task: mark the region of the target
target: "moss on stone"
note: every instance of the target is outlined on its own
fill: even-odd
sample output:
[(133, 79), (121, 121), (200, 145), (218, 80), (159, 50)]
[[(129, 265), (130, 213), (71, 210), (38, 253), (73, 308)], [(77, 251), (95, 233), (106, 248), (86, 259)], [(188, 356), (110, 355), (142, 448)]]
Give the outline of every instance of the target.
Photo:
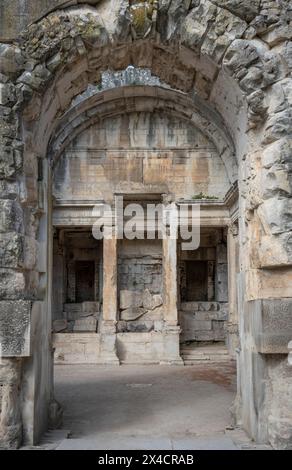
[(131, 10), (132, 24), (137, 33), (143, 34), (149, 27), (151, 23), (154, 10), (154, 1), (148, 1), (142, 0), (136, 3), (132, 6)]
[(137, 32), (141, 32), (145, 29), (147, 22), (147, 12), (145, 6), (141, 6), (141, 7), (133, 9), (131, 13), (132, 15), (132, 22), (133, 26)]
[(93, 23), (90, 23), (86, 25), (86, 29), (87, 30), (83, 31), (83, 36), (86, 37), (99, 37), (101, 31), (99, 26)]
[(200, 193), (193, 195), (192, 198), (194, 200), (218, 200), (218, 197), (214, 196), (206, 195), (204, 193), (200, 192)]

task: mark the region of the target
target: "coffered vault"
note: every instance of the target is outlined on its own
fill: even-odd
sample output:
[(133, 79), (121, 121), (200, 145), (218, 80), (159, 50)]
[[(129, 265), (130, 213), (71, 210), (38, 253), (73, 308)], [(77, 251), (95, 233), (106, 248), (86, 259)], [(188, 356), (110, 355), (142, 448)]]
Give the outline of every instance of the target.
[[(48, 424), (49, 411), (53, 408), (51, 349), (52, 246), (52, 184), (54, 165), (71, 142), (91, 126), (118, 114), (161, 111), (192, 123), (213, 142), (224, 165), (231, 186), (238, 181), (239, 195), (238, 217), (229, 218), (230, 239), (238, 232), (234, 224), (238, 218), (239, 272), (228, 282), (233, 294), (232, 304), (239, 327), (238, 387), (235, 411), (238, 420), (256, 441), (272, 443), (277, 448), (291, 448), (292, 424), (291, 409), (292, 377), (287, 363), (288, 345), (292, 335), (292, 294), (291, 101), (291, 8), (289, 2), (239, 1), (122, 1), (53, 2), (55, 11), (47, 11), (47, 1), (38, 1), (37, 19), (30, 1), (21, 16), (21, 28), (13, 18), (19, 14), (21, 2), (2, 2), (3, 14), (0, 50), (1, 119), (0, 124), (0, 176), (1, 238), (0, 327), (2, 351), (0, 436), (5, 447), (17, 447), (23, 442), (36, 443)], [(170, 309), (175, 308), (176, 299), (167, 292), (164, 301)], [(138, 81), (123, 79), (130, 65)], [(110, 324), (109, 335), (114, 342), (114, 324)], [(171, 258), (166, 246), (164, 253), (166, 262)], [(108, 255), (117, 247), (108, 246)]]

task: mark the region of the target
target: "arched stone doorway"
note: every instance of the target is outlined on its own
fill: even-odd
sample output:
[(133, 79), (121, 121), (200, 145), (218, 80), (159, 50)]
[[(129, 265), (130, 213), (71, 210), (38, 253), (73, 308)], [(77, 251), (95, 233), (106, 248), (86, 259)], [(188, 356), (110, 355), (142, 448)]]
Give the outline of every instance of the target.
[[(70, 138), (80, 131), (101, 108), (113, 115), (117, 102), (103, 103), (105, 93), (90, 94), (89, 84), (102, 88), (102, 73), (108, 71), (122, 72), (129, 66), (150, 70), (150, 74), (172, 90), (162, 90), (162, 97), (157, 96), (155, 106), (188, 118), (215, 142), (222, 161), (232, 162), (233, 144), (238, 167), (239, 195), (239, 273), (232, 287), (234, 316), (239, 319), (240, 354), (238, 360), (238, 415), (246, 430), (258, 441), (269, 441), (278, 446), (288, 446), (291, 433), (291, 422), (288, 418), (288, 400), (280, 406), (277, 398), (280, 393), (287, 397), (291, 394), (291, 378), (287, 366), (287, 347), (291, 334), (291, 242), (289, 159), (290, 107), (289, 45), (286, 32), (277, 28), (285, 23), (286, 12), (284, 2), (276, 13), (275, 29), (262, 31), (254, 19), (261, 18), (260, 4), (256, 9), (249, 4), (242, 11), (235, 7), (222, 8), (212, 1), (178, 8), (175, 1), (168, 10), (164, 5), (132, 1), (124, 3), (116, 2), (116, 9), (109, 15), (106, 6), (95, 7), (80, 6), (55, 12), (32, 24), (21, 37), (18, 45), (1, 44), (1, 55), (3, 119), (2, 126), (3, 164), (1, 168), (4, 217), (2, 247), (2, 262), (4, 285), (1, 306), (4, 399), (8, 401), (1, 411), (1, 433), (7, 446), (18, 446), (23, 436), (27, 442), (36, 442), (47, 425), (49, 403), (52, 399), (51, 378), (51, 324), (52, 280), (50, 276), (53, 250), (52, 221), (52, 163), (57, 154), (64, 151)], [(132, 91), (129, 97), (125, 94), (123, 101), (131, 108), (133, 102), (139, 107), (139, 94), (134, 101)], [(230, 184), (237, 180), (233, 165), (227, 164)], [(229, 235), (231, 241), (238, 235), (233, 225)], [(169, 296), (169, 312), (173, 312), (174, 296)], [(145, 93), (155, 88), (142, 88), (142, 101), (145, 105)], [(114, 335), (112, 324), (107, 324), (109, 336)], [(79, 103), (73, 100), (80, 95), (85, 99)], [(108, 311), (111, 315), (115, 307), (112, 303)], [(175, 97), (168, 101), (168, 94), (175, 93)], [(97, 99), (95, 109), (89, 105)], [(203, 16), (207, 24), (197, 20)]]
[[(230, 138), (224, 129), (199, 115), (191, 101), (184, 95), (157, 84), (159, 79), (150, 75), (148, 70), (129, 67), (124, 72), (102, 74), (102, 83), (106, 83), (107, 90), (90, 89), (78, 98), (78, 104), (67, 113), (54, 136), (56, 142), (51, 144), (51, 152), (54, 157), (53, 176), (53, 224), (56, 229), (54, 254), (55, 258), (54, 291), (57, 295), (53, 306), (56, 354), (57, 363), (130, 363), (182, 363), (179, 351), (179, 342), (223, 342), (227, 340), (228, 306), (227, 249), (227, 231), (231, 223), (230, 210), (235, 224), (237, 219), (237, 167)], [(151, 205), (176, 203), (178, 210), (182, 207), (189, 210), (201, 203), (202, 242), (198, 252), (194, 247), (187, 254), (181, 242), (162, 240), (155, 232), (148, 236), (141, 233), (135, 236), (136, 240), (94, 243), (90, 227), (94, 225), (97, 212), (93, 210), (96, 205), (103, 214), (105, 205), (117, 206), (119, 197), (123, 199), (124, 210), (137, 203), (147, 211)], [(78, 300), (80, 263), (94, 263), (94, 272), (87, 284), (87, 297), (82, 301)], [(110, 323), (116, 338), (110, 351), (103, 351), (107, 335), (102, 328)], [(73, 113), (77, 125), (73, 133), (70, 117)], [(109, 248), (115, 253), (114, 266), (112, 257), (107, 255)], [(211, 130), (206, 136), (204, 125), (207, 121)], [(83, 355), (78, 354), (82, 344), (87, 344)], [(235, 271), (230, 277), (231, 283), (236, 277)], [(232, 334), (229, 339), (230, 346), (234, 343)], [(166, 255), (171, 248), (171, 261)], [(92, 293), (92, 281), (95, 286), (95, 294)], [(235, 357), (235, 350), (231, 348), (230, 353)], [(110, 284), (102, 282), (110, 277)], [(98, 337), (88, 332), (99, 333)], [(225, 145), (222, 159), (222, 145)], [(114, 275), (108, 275), (113, 268)], [(215, 138), (221, 134), (221, 140)]]

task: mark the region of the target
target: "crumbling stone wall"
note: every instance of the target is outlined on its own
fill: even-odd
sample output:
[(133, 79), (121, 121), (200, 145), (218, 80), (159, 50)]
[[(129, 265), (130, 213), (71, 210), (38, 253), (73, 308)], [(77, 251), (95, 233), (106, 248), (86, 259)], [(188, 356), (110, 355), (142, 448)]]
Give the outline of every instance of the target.
[(147, 332), (161, 328), (163, 317), (163, 305), (162, 288), (163, 284), (162, 269), (162, 245), (161, 240), (122, 240), (119, 248), (118, 273), (119, 305), (120, 312), (119, 315), (118, 332)]
[[(16, 319), (17, 315), (40, 302), (38, 321), (35, 325), (34, 338), (44, 338), (40, 345), (33, 344), (30, 359), (32, 366), (29, 370), (39, 387), (50, 388), (49, 370), (40, 376), (37, 364), (42, 356), (44, 365), (50, 356), (50, 262), (46, 255), (50, 239), (46, 238), (50, 209), (50, 162), (62, 152), (70, 140), (94, 114), (100, 119), (115, 109), (133, 111), (141, 108), (141, 100), (152, 111), (160, 107), (179, 112), (181, 117), (191, 119), (215, 142), (231, 182), (236, 181), (238, 172), (240, 201), (239, 224), (240, 270), (238, 277), (238, 308), (240, 347), (238, 366), (240, 382), (237, 404), (237, 417), (255, 440), (271, 442), (278, 447), (291, 448), (291, 421), (289, 413), (290, 371), (283, 365), (287, 363), (288, 344), (292, 333), (291, 317), (282, 314), (290, 309), (292, 264), (291, 235), (292, 226), (291, 215), (291, 9), (289, 0), (267, 1), (208, 0), (179, 2), (174, 0), (153, 2), (117, 1), (111, 10), (108, 2), (96, 3), (89, 7), (81, 3), (47, 14), (48, 2), (41, 0), (34, 12), (36, 2), (29, 1), (25, 12), (21, 12), (21, 1), (2, 2), (0, 83), (1, 87), (0, 154), (1, 237), (0, 241), (1, 267), (1, 324), (11, 325), (5, 332), (9, 337), (22, 338)], [(89, 83), (98, 85), (103, 70), (123, 70), (130, 65), (147, 68), (171, 89), (156, 90), (155, 106), (152, 92), (139, 89), (129, 97), (118, 93), (114, 96), (104, 93), (70, 107), (73, 98), (85, 91)], [(1, 439), (4, 446), (12, 446), (21, 441), (20, 429), (27, 425), (26, 418), (17, 413), (11, 428), (9, 418), (20, 404), (21, 389), (29, 377), (24, 374), (19, 387), (13, 387), (13, 400), (7, 400), (1, 410)], [(265, 339), (266, 331), (258, 320), (265, 312), (267, 303), (284, 322), (275, 322), (269, 341), (270, 347), (262, 350), (254, 338), (261, 333)], [(31, 408), (34, 414), (38, 396), (42, 399), (42, 414), (38, 417), (45, 427), (49, 393), (37, 390)], [(9, 390), (9, 376), (2, 367), (1, 376)], [(38, 176), (39, 158), (43, 161), (43, 180)], [(6, 365), (13, 370), (16, 360), (7, 358)], [(7, 301), (20, 308), (6, 309)], [(39, 439), (39, 433), (35, 432), (30, 441)], [(8, 356), (17, 356), (12, 347)], [(282, 298), (282, 308), (275, 307)], [(56, 0), (51, 8), (61, 5)], [(272, 411), (274, 416), (267, 424)], [(265, 393), (270, 386), (272, 393)]]

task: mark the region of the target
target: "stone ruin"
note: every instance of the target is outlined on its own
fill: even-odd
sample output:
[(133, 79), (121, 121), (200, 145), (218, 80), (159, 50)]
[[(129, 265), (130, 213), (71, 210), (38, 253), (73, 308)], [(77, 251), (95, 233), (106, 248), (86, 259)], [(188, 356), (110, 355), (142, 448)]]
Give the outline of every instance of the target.
[[(259, 0), (171, 0), (63, 1), (34, 1), (2, 0), (0, 23), (0, 335), (1, 350), (0, 379), (0, 439), (2, 448), (17, 448), (23, 443), (34, 445), (59, 413), (53, 395), (53, 354), (57, 363), (97, 364), (148, 363), (183, 364), (182, 344), (224, 342), (231, 358), (237, 361), (238, 386), (233, 417), (256, 442), (269, 443), (280, 449), (292, 448), (292, 380), (291, 357), (292, 321), (292, 157), (291, 2)], [(180, 239), (144, 240), (93, 239), (94, 206), (114, 205), (119, 194), (128, 202), (167, 201), (179, 206), (201, 204), (201, 240), (199, 250), (183, 252)]]

